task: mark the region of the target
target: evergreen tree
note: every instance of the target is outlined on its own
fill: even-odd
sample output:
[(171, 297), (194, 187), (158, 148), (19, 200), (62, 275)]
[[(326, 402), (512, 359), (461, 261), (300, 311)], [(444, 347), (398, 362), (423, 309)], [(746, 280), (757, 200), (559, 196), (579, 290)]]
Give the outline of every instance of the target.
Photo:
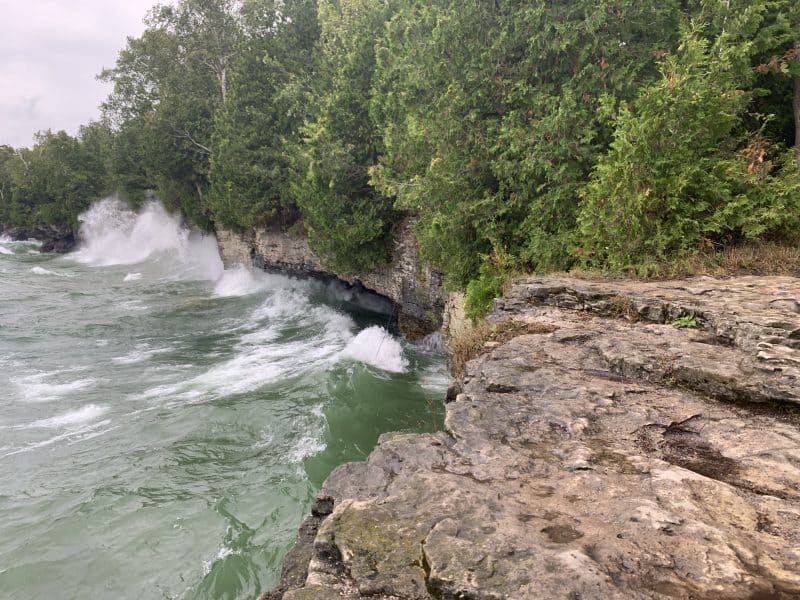
[(667, 58), (662, 67), (660, 80), (641, 89), (631, 110), (624, 104), (615, 120), (615, 136), (609, 153), (600, 160), (590, 184), (584, 189), (580, 222), (586, 260), (592, 265), (613, 270), (653, 271), (676, 257), (695, 251), (699, 244), (722, 243), (771, 234), (786, 234), (799, 223), (800, 200), (796, 195), (800, 178), (783, 168), (787, 161), (779, 155), (772, 161), (767, 155), (771, 143), (762, 136), (763, 124), (758, 130), (747, 132), (747, 111), (758, 91), (752, 88), (756, 73), (754, 59), (767, 48), (786, 40), (787, 30), (770, 3), (733, 2), (725, 3), (706, 2), (703, 6), (704, 27), (686, 32), (678, 53)]
[(430, 4), (409, 3), (386, 35), (380, 63), (380, 115), (384, 122), (386, 150), (372, 176), (379, 190), (397, 197), (397, 206), (418, 214), (420, 240), (425, 256), (444, 269), (452, 285), (459, 287), (480, 276), (482, 288), (497, 289), (503, 271), (516, 268), (552, 269), (568, 267), (574, 259), (575, 221), (579, 188), (611, 139), (609, 129), (602, 115), (602, 96), (623, 100), (634, 97), (636, 87), (657, 76), (656, 58), (674, 46), (680, 16), (679, 3), (620, 0), (596, 2), (482, 2), (465, 4), (451, 0), (439, 0)]
[(39, 133), (32, 148), (18, 150), (12, 154), (6, 146), (2, 153), (2, 170), (4, 207), (2, 211), (4, 224), (17, 226), (68, 225), (77, 230), (77, 216), (88, 208), (92, 202), (108, 194), (110, 190), (107, 168), (104, 159), (109, 134), (105, 125), (96, 123), (83, 127), (78, 137), (72, 137), (62, 131), (55, 133), (49, 131)]
[(300, 129), (307, 114), (305, 100), (313, 70), (313, 49), (319, 36), (315, 0), (288, 0), (281, 2), (269, 0), (249, 5), (245, 12), (245, 41), (235, 68), (228, 101), (216, 117), (210, 177), (212, 184), (210, 203), (216, 221), (224, 226), (242, 230), (268, 225), (289, 226), (297, 217), (291, 186), (294, 175), (293, 166), (300, 142)]
[(318, 53), (319, 68), (309, 99), (314, 105), (311, 119), (305, 129), (304, 161), (307, 166), (305, 177), (296, 184), (295, 193), (312, 246), (327, 263), (341, 271), (354, 272), (368, 269), (388, 259), (388, 244), (392, 227), (398, 218), (389, 199), (384, 198), (370, 185), (369, 170), (377, 161), (382, 149), (382, 137), (372, 123), (369, 110), (375, 64), (375, 44), (393, 10), (393, 2), (375, 3), (368, 0), (319, 0), (319, 15), (321, 33)]

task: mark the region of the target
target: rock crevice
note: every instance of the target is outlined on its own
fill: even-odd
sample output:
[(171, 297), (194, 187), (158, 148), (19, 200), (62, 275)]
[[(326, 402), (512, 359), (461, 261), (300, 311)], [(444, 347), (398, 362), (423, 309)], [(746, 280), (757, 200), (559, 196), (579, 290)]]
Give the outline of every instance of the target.
[[(329, 516), (315, 515), (316, 533), (302, 536), (286, 565), (298, 567), (268, 599), (323, 600), (336, 598), (516, 600), (546, 598), (619, 599), (680, 598), (709, 599), (800, 598), (800, 415), (799, 280), (790, 278), (749, 278), (650, 283), (619, 281), (593, 282), (548, 278), (522, 281), (497, 303), (491, 322), (512, 319), (535, 325), (507, 342), (487, 345), (486, 353), (468, 363), (459, 394), (446, 405), (445, 431), (434, 434), (385, 434), (367, 461), (342, 466), (331, 475), (319, 495)], [(696, 328), (677, 328), (672, 321), (689, 316)]]

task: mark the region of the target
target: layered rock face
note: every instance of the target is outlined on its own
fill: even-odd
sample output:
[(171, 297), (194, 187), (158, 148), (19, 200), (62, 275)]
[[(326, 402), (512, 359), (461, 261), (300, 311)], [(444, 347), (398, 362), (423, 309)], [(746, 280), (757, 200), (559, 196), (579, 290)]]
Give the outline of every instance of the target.
[[(486, 354), (470, 362), (457, 399), (447, 405), (445, 431), (438, 434), (386, 434), (366, 462), (342, 466), (327, 480), (314, 513), (287, 562), (282, 587), (264, 597), (288, 600), (371, 599), (622, 599), (657, 598), (712, 599), (800, 598), (800, 280), (788, 278), (741, 278), (722, 281), (707, 279), (671, 283), (589, 282), (566, 279), (532, 279), (518, 285), (497, 305), (492, 321), (521, 320), (523, 334), (501, 344), (488, 344)], [(698, 328), (676, 329), (675, 319)]]
[(401, 331), (410, 338), (419, 338), (439, 330), (442, 323), (442, 313), (445, 302), (442, 274), (420, 260), (418, 246), (414, 237), (411, 223), (407, 222), (398, 230), (390, 264), (370, 272), (353, 276), (342, 275), (328, 270), (310, 248), (306, 239), (293, 237), (283, 232), (261, 229), (248, 236), (243, 236), (224, 230), (218, 230), (217, 235), (223, 260), (229, 265), (238, 263), (250, 265), (267, 270), (327, 278), (332, 276), (357, 287), (361, 286), (391, 300), (397, 306), (398, 324)]

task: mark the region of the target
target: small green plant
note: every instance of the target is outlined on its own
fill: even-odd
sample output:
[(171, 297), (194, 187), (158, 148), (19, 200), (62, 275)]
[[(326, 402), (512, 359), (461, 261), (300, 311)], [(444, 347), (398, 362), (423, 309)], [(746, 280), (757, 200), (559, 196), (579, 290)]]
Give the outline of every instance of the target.
[(691, 329), (695, 329), (699, 327), (699, 324), (695, 316), (691, 314), (687, 314), (679, 317), (672, 322), (672, 325), (677, 328), (682, 329), (688, 328)]
[(502, 295), (503, 289), (507, 274), (490, 262), (486, 262), (481, 266), (479, 278), (470, 281), (467, 287), (465, 301), (465, 315), (474, 322), (482, 318), (492, 310), (494, 299)]

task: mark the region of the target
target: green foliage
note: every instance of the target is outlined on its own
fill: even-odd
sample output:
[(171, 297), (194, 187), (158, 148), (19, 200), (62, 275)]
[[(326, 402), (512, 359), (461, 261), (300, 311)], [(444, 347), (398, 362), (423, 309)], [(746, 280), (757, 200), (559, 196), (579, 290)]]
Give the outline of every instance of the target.
[(687, 329), (685, 328), (694, 329), (699, 328), (699, 324), (695, 316), (691, 314), (687, 314), (679, 317), (672, 322), (673, 326), (680, 329)]
[(708, 42), (698, 30), (686, 31), (677, 53), (663, 61), (660, 80), (641, 89), (632, 109), (622, 104), (614, 121), (614, 139), (608, 153), (599, 160), (589, 184), (583, 190), (579, 226), (586, 263), (614, 271), (636, 270), (644, 275), (653, 266), (690, 253), (701, 245), (788, 231), (798, 225), (796, 192), (797, 174), (779, 164), (778, 177), (771, 174), (774, 164), (765, 160), (767, 142), (755, 135), (750, 145), (739, 151), (745, 144), (744, 117), (753, 95), (744, 88), (752, 79), (753, 71), (749, 66), (763, 15), (753, 4), (726, 23), (727, 29)]
[(62, 132), (44, 132), (37, 135), (36, 142), (32, 148), (15, 151), (7, 147), (0, 148), (0, 217), (4, 224), (17, 226), (67, 225), (77, 228), (77, 217), (94, 201), (109, 193), (108, 174), (104, 158), (111, 134), (105, 125), (97, 122), (82, 128), (77, 138)]
[(422, 257), (444, 271), (448, 287), (467, 290), (470, 316), (482, 315), (511, 272), (565, 270), (578, 263), (611, 271), (662, 272), (664, 265), (697, 249), (759, 239), (797, 238), (800, 222), (800, 4), (791, 0), (590, 0), (465, 2), (454, 0), (181, 0), (153, 7), (141, 36), (129, 39), (114, 68), (100, 75), (115, 86), (105, 105), (106, 122), (91, 125), (76, 138), (47, 133), (31, 149), (0, 148), (0, 220), (4, 223), (69, 222), (93, 197), (112, 189), (136, 203), (155, 191), (167, 205), (203, 227), (223, 226), (244, 232), (264, 226), (302, 232), (327, 266), (345, 273), (363, 272), (389, 259), (393, 231), (402, 220), (413, 218)]
[(118, 129), (120, 138), (113, 151), (115, 177), (125, 193), (136, 198), (145, 190), (155, 190), (170, 208), (180, 208), (190, 220), (208, 226), (210, 213), (207, 205), (208, 173), (215, 114), (227, 98), (232, 65), (239, 50), (241, 33), (238, 18), (238, 3), (234, 0), (182, 0), (175, 5), (156, 5), (147, 16), (145, 32), (139, 38), (129, 38), (127, 47), (121, 52), (114, 68), (106, 70), (99, 77), (115, 86), (104, 107), (105, 113)]
[(16, 159), (14, 148), (4, 145), (0, 147), (0, 224), (11, 224), (12, 202), (14, 187), (14, 183), (12, 175), (13, 171), (13, 164)]
[(296, 219), (296, 206), (291, 189), (292, 181), (297, 180), (296, 161), (300, 141), (298, 132), (308, 111), (304, 101), (313, 72), (314, 57), (312, 51), (319, 36), (315, 2), (308, 0), (288, 0), (284, 2), (262, 2), (249, 5), (245, 27), (246, 37), (232, 77), (228, 100), (216, 117), (210, 176), (212, 186), (209, 204), (217, 223), (238, 230), (277, 224), (286, 228)]
[(336, 193), (331, 189), (318, 190), (314, 174), (311, 174), (304, 190), (305, 194), (300, 204), (311, 245), (324, 262), (344, 274), (363, 273), (388, 260), (389, 254), (389, 246), (383, 241), (388, 238), (385, 221), (377, 211), (375, 204), (369, 196), (356, 197)]
[(469, 282), (467, 286), (465, 300), (465, 315), (473, 321), (480, 319), (491, 311), (494, 299), (502, 294), (503, 289), (506, 279), (506, 274), (488, 261), (484, 261), (480, 269), (479, 277)]
[(318, 52), (319, 71), (312, 88), (315, 109), (305, 129), (303, 161), (307, 167), (305, 176), (296, 183), (294, 191), (308, 231), (310, 244), (327, 264), (343, 272), (352, 272), (372, 267), (387, 260), (392, 227), (399, 219), (390, 200), (382, 196), (369, 184), (369, 170), (376, 162), (382, 148), (382, 137), (371, 122), (369, 108), (375, 60), (375, 42), (392, 10), (392, 2), (377, 4), (368, 0), (321, 0), (318, 5), (321, 30)]
[(761, 141), (756, 140), (754, 144), (745, 149), (745, 156), (734, 163), (729, 179), (737, 185), (738, 193), (716, 211), (708, 225), (711, 232), (720, 239), (741, 240), (775, 239), (792, 240), (800, 234), (800, 169), (796, 168), (794, 150), (785, 150), (771, 160), (765, 155), (769, 148), (764, 148)]
[(478, 275), (481, 254), (511, 255), (530, 269), (566, 268), (571, 264), (578, 190), (599, 155), (604, 151), (609, 136), (600, 108), (601, 92), (620, 98), (631, 98), (637, 84), (655, 77), (653, 53), (671, 46), (677, 33), (678, 2), (595, 2), (469, 3), (441, 0), (431, 3), (409, 2), (391, 22), (379, 53), (379, 90), (374, 111), (384, 120), (386, 149), (372, 177), (377, 189), (396, 197), (397, 206), (418, 215), (422, 253), (445, 271), (452, 286), (463, 286)]
[(609, 152), (598, 163), (591, 182), (584, 191), (580, 219), (580, 229), (588, 259), (594, 264), (616, 270), (629, 269), (644, 260), (662, 261), (686, 253), (709, 231), (705, 224), (718, 207), (725, 205), (734, 194), (726, 176), (733, 165), (732, 152), (736, 146), (734, 132), (747, 100), (725, 71), (721, 71), (706, 44), (693, 33), (687, 35), (677, 55), (669, 57), (662, 68), (661, 80), (644, 88), (636, 99), (635, 112), (623, 105), (615, 121), (615, 136)]

